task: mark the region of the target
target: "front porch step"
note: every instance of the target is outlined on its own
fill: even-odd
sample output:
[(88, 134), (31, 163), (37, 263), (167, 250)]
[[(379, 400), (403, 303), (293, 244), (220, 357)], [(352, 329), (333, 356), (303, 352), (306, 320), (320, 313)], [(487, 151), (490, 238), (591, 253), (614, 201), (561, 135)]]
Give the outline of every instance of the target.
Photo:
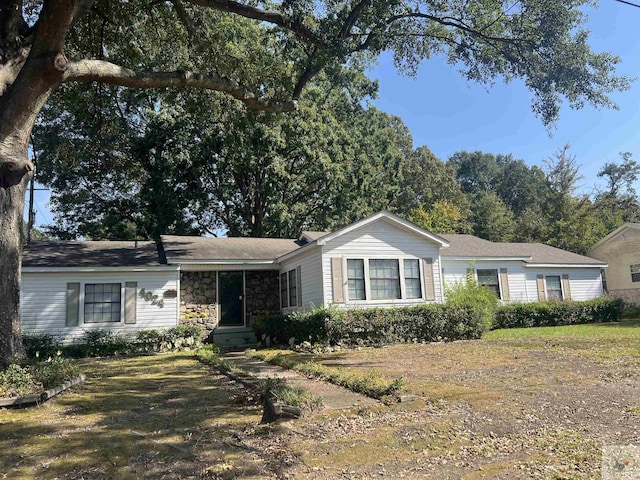
[(211, 335), (211, 341), (222, 348), (235, 349), (255, 348), (257, 340), (255, 333), (251, 327), (219, 327), (214, 330)]

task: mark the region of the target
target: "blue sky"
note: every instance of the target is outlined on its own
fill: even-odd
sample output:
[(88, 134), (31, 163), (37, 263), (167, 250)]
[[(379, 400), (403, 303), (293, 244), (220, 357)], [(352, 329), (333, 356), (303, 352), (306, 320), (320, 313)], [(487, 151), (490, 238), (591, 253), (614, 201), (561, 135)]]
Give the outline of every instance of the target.
[[(395, 71), (390, 56), (383, 56), (377, 67), (370, 72), (372, 78), (378, 78), (380, 85), (379, 97), (373, 103), (380, 109), (402, 118), (412, 132), (415, 146), (427, 145), (439, 158), (445, 160), (457, 150), (480, 151), (497, 154), (511, 154), (531, 165), (538, 165), (568, 142), (584, 177), (581, 183), (582, 191), (589, 194), (598, 181), (596, 174), (605, 162), (619, 161), (619, 152), (631, 152), (635, 161), (640, 161), (640, 81), (634, 81), (630, 90), (612, 96), (620, 110), (597, 110), (588, 106), (575, 112), (566, 106), (562, 109), (560, 119), (550, 132), (530, 110), (531, 95), (521, 82), (504, 83), (498, 80), (492, 88), (468, 82), (459, 75), (456, 69), (440, 58), (435, 58), (422, 64), (416, 79), (401, 76)], [(617, 72), (632, 77), (640, 76), (640, 43), (636, 39), (637, 26), (640, 21), (640, 9), (624, 5), (613, 0), (602, 0), (599, 9), (589, 9), (590, 44), (595, 51), (610, 51), (622, 59)], [(36, 192), (36, 226), (53, 221), (47, 206), (48, 192)], [(640, 192), (640, 181), (635, 187)]]
[[(455, 69), (439, 57), (424, 63), (419, 70), (417, 79), (402, 77), (395, 72), (390, 56), (383, 56), (378, 67), (371, 71), (371, 76), (380, 80), (379, 98), (373, 102), (376, 107), (402, 118), (412, 132), (415, 146), (427, 145), (439, 158), (445, 160), (457, 150), (480, 151), (497, 154), (511, 154), (531, 165), (539, 165), (568, 142), (584, 177), (581, 183), (583, 193), (590, 193), (598, 180), (597, 173), (605, 162), (620, 161), (619, 152), (631, 152), (635, 161), (640, 161), (639, 139), (640, 113), (640, 81), (634, 81), (630, 90), (612, 95), (620, 110), (597, 110), (591, 107), (573, 111), (565, 104), (554, 128), (547, 130), (530, 109), (532, 96), (521, 81), (506, 84), (500, 80), (491, 88), (466, 81)], [(617, 72), (633, 78), (640, 75), (640, 43), (636, 39), (640, 10), (611, 0), (602, 0), (599, 8), (586, 10), (589, 16), (590, 44), (594, 51), (609, 51), (621, 58)], [(640, 181), (636, 188), (640, 192)]]

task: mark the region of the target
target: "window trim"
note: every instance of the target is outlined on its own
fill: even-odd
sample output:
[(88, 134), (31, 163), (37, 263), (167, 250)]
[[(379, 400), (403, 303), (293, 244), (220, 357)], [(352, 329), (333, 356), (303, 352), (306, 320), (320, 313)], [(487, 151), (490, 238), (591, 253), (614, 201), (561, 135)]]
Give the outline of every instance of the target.
[[(301, 292), (298, 292), (298, 283), (301, 279), (297, 279), (298, 273), (298, 266), (294, 266), (293, 268), (289, 268), (279, 273), (280, 297), (280, 310), (301, 307), (298, 304), (301, 297)], [(292, 297), (291, 298), (292, 290), (296, 291), (293, 299), (296, 303), (291, 303)], [(295, 278), (295, 280), (292, 285), (291, 279), (292, 271)], [(286, 293), (286, 298), (282, 295)], [(282, 300), (286, 299), (286, 303)]]
[[(124, 281), (80, 281), (79, 310), (79, 320), (78, 327), (95, 328), (104, 328), (110, 325), (124, 325)], [(104, 285), (106, 284), (116, 284), (120, 285), (120, 300), (119, 321), (99, 322), (85, 322), (85, 307), (86, 285)]]
[[(424, 268), (423, 263), (419, 257), (408, 255), (347, 255), (342, 258), (342, 267), (345, 274), (345, 279), (343, 289), (345, 301), (345, 305), (390, 304), (396, 304), (401, 305), (406, 304), (421, 303), (425, 302), (424, 279)], [(398, 262), (400, 289), (400, 298), (394, 299), (372, 299), (371, 290), (371, 281), (369, 265), (369, 260), (395, 260)], [(362, 260), (364, 267), (365, 299), (361, 300), (354, 300), (349, 297), (348, 284), (348, 260)], [(404, 260), (417, 260), (419, 272), (420, 298), (407, 298), (404, 271)], [(435, 259), (439, 258), (436, 254)]]
[(289, 308), (289, 301), (288, 278), (288, 271), (283, 271), (285, 272), (280, 273), (279, 277), (280, 295), (280, 301), (281, 309)]
[[(545, 293), (545, 297), (546, 301), (564, 301), (566, 295), (563, 287), (562, 276), (561, 274), (545, 274), (544, 277), (545, 282), (544, 283)], [(557, 277), (559, 280), (560, 289), (560, 293), (561, 297), (558, 299), (551, 299), (549, 295), (549, 290), (547, 281), (548, 277)]]
[[(636, 283), (640, 282), (640, 263), (636, 264), (632, 264), (629, 266), (630, 270), (631, 280), (632, 283)], [(634, 275), (638, 277), (634, 279)], [(633, 272), (635, 268), (637, 271)]]
[(475, 275), (476, 283), (477, 281), (479, 285), (487, 286), (485, 284), (481, 284), (479, 280), (479, 276), (478, 271), (481, 271), (492, 270), (496, 272), (496, 277), (498, 289), (498, 299), (501, 300), (503, 299), (503, 294), (502, 283), (500, 277), (500, 268), (490, 268), (486, 267), (484, 268), (476, 268), (475, 271)]
[[(289, 307), (298, 307), (298, 300), (297, 283), (298, 281), (297, 276), (297, 272), (296, 267), (292, 269), (287, 271), (287, 285), (288, 301)], [(295, 277), (292, 283), (292, 275)], [(295, 295), (291, 296), (294, 291)]]

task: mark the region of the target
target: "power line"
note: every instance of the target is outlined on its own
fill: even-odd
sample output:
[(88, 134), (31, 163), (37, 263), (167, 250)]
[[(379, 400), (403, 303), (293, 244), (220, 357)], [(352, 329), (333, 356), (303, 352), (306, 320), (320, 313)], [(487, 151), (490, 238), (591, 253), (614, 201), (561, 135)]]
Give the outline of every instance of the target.
[(640, 8), (640, 4), (633, 3), (629, 1), (625, 0), (613, 0), (620, 3), (635, 7)]

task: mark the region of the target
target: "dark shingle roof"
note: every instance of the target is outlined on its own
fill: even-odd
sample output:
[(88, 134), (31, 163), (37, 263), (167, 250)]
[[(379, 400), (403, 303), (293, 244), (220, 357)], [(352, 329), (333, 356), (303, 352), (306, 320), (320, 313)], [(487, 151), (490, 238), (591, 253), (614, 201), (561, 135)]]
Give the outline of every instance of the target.
[(23, 267), (112, 267), (135, 266), (151, 266), (160, 264), (155, 242), (148, 241), (49, 241), (38, 240), (30, 242), (24, 249), (22, 263)]
[(273, 260), (300, 247), (299, 243), (294, 239), (254, 238), (239, 237), (215, 238), (188, 236), (162, 235), (162, 241), (167, 259), (176, 261), (237, 260)]
[(577, 254), (539, 243), (523, 243), (493, 242), (470, 235), (460, 234), (445, 234), (439, 235), (449, 241), (450, 246), (441, 250), (442, 257), (531, 257), (525, 263), (538, 264), (558, 264), (591, 265), (600, 264), (605, 265), (606, 263), (592, 258)]

